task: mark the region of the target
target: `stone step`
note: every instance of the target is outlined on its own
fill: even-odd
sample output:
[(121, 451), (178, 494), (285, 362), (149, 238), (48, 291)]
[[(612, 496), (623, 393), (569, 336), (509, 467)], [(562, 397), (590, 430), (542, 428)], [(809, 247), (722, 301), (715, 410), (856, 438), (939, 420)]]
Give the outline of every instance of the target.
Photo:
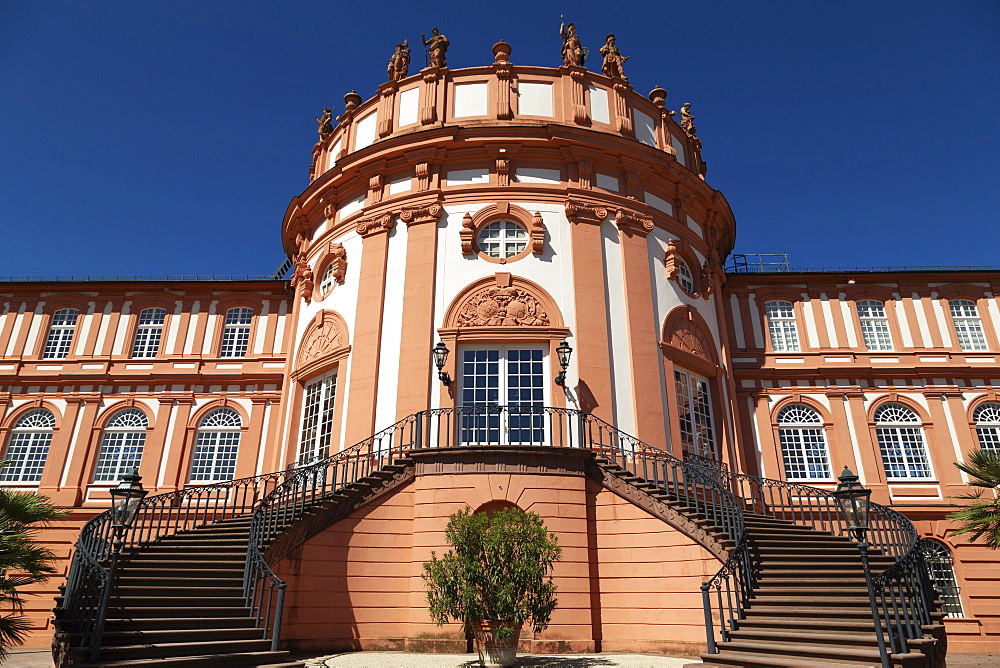
[(874, 625), (870, 618), (857, 620), (845, 619), (822, 619), (780, 616), (773, 616), (759, 615), (749, 611), (747, 617), (739, 622), (739, 630), (759, 630), (763, 631), (780, 630), (786, 630), (790, 632), (814, 632), (822, 634), (845, 634), (852, 635), (868, 633), (874, 635)]
[(286, 651), (273, 652), (269, 651), (262, 652), (244, 652), (163, 658), (152, 661), (143, 659), (129, 660), (104, 661), (97, 663), (82, 663), (74, 664), (74, 668), (148, 668), (152, 664), (158, 667), (169, 668), (188, 666), (242, 668), (256, 667), (263, 668), (299, 668), (305, 665), (301, 662), (289, 661), (290, 653)]
[(172, 617), (190, 619), (221, 617), (250, 617), (251, 609), (244, 605), (236, 606), (217, 606), (197, 608), (187, 605), (180, 607), (158, 606), (131, 606), (124, 608), (116, 606), (113, 601), (108, 614), (109, 619), (150, 618), (167, 618)]
[(231, 629), (252, 628), (256, 629), (254, 620), (248, 616), (188, 617), (179, 616), (163, 617), (150, 616), (143, 618), (127, 618), (121, 619), (109, 618), (106, 623), (106, 632), (151, 631), (163, 630), (173, 633), (174, 637), (188, 630), (197, 629)]
[[(130, 660), (155, 660), (159, 664), (160, 659), (180, 658), (194, 656), (257, 653), (270, 652), (271, 640), (258, 638), (259, 639), (242, 639), (223, 641), (192, 641), (145, 644), (102, 646), (98, 658), (102, 663)], [(89, 658), (90, 648), (71, 648), (70, 654)]]
[(201, 628), (169, 629), (143, 629), (116, 631), (105, 631), (101, 644), (107, 646), (116, 645), (154, 644), (175, 641), (181, 634), (187, 640), (198, 642), (232, 640), (260, 640), (264, 635), (264, 631), (254, 626), (246, 625), (242, 627)]

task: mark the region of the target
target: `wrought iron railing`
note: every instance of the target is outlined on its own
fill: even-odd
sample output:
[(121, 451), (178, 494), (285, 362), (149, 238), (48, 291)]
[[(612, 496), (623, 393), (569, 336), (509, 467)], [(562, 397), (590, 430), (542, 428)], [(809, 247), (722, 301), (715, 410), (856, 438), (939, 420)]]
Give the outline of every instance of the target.
[[(866, 574), (874, 624), (878, 643), (883, 665), (889, 666), (889, 654), (909, 652), (911, 641), (924, 638), (923, 626), (931, 624), (935, 604), (931, 586), (923, 565), (915, 528), (905, 516), (887, 507), (871, 503), (867, 539), (869, 548), (894, 559), (894, 564), (884, 571)], [(805, 485), (719, 470), (718, 475), (749, 512), (810, 527), (816, 530), (850, 538), (849, 522), (829, 491)], [(715, 627), (724, 641), (743, 618), (758, 575), (758, 562), (753, 556), (753, 543), (748, 539), (737, 547), (723, 568), (702, 587), (706, 618), (707, 642), (710, 654), (717, 651)]]
[[(793, 522), (837, 535), (847, 535), (848, 523), (828, 491), (808, 486), (733, 473), (711, 461), (699, 459), (680, 460), (621, 431), (599, 418), (571, 409), (525, 406), (474, 406), (421, 411), (336, 454), (282, 472), (177, 491), (143, 499), (134, 524), (120, 538), (114, 535), (110, 511), (93, 519), (83, 528), (68, 580), (60, 627), (79, 637), (78, 645), (99, 648), (116, 555), (175, 533), (253, 512), (243, 588), (258, 626), (278, 649), (285, 585), (270, 567), (280, 553), (274, 544), (289, 526), (316, 506), (352, 484), (387, 471), (409, 452), (429, 448), (468, 446), (565, 447), (587, 449), (681, 503), (684, 512), (697, 514), (708, 521), (707, 529), (731, 541), (732, 548), (721, 570), (702, 587), (709, 652), (717, 652), (716, 628), (724, 641), (744, 616), (760, 571), (746, 532), (744, 511)], [(871, 594), (873, 617), (878, 617), (888, 639), (882, 653), (908, 651), (907, 641), (924, 636), (920, 627), (930, 623), (934, 602), (910, 521), (893, 510), (872, 503), (870, 538), (872, 547), (895, 559), (895, 565), (872, 578)]]
[(287, 471), (188, 488), (168, 493), (147, 497), (140, 502), (133, 523), (126, 529), (115, 529), (111, 510), (94, 517), (84, 526), (77, 542), (64, 596), (57, 618), (59, 629), (70, 646), (91, 648), (93, 661), (100, 646), (118, 559), (128, 557), (130, 551), (170, 535), (248, 513), (287, 476)]

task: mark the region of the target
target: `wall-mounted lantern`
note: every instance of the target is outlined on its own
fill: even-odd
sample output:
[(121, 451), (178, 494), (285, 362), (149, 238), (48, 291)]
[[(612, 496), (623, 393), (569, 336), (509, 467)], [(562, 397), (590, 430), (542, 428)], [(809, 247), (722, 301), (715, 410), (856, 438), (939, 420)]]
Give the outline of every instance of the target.
[(440, 380), (445, 386), (449, 386), (452, 380), (449, 374), (443, 370), (446, 363), (450, 351), (444, 343), (440, 341), (432, 348), (432, 354), (436, 368), (438, 369), (438, 376)]
[(561, 386), (565, 386), (566, 373), (573, 350), (565, 339), (556, 349), (559, 363), (561, 367), (561, 370), (555, 379), (555, 383)]

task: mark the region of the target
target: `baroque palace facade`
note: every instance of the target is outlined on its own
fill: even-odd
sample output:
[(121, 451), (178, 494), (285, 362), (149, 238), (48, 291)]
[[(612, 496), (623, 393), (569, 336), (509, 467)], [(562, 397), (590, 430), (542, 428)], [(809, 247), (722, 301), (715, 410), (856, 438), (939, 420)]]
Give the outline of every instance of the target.
[[(701, 584), (717, 574), (729, 548), (613, 472), (600, 473), (565, 446), (586, 443), (556, 433), (575, 424), (607, 425), (625, 459), (642, 444), (697, 467), (770, 479), (783, 490), (833, 489), (842, 466), (855, 470), (876, 501), (911, 520), (939, 593), (950, 652), (1000, 650), (1000, 593), (993, 551), (953, 535), (948, 516), (967, 482), (953, 464), (975, 447), (999, 448), (1000, 274), (977, 271), (826, 272), (724, 272), (735, 241), (735, 218), (722, 194), (706, 184), (700, 144), (688, 110), (677, 124), (660, 88), (644, 98), (613, 67), (604, 74), (588, 71), (568, 54), (562, 68), (514, 66), (502, 41), (490, 66), (448, 70), (443, 59), (413, 76), (398, 66), (370, 101), (350, 93), (342, 117), (321, 119), (308, 188), (292, 199), (282, 224), (283, 249), (295, 264), (292, 280), (21, 282), (0, 283), (0, 437), (8, 463), (0, 484), (47, 494), (71, 516), (44, 534), (58, 558), (59, 574), (29, 602), (34, 644), (48, 643), (53, 631), (49, 601), (68, 573), (80, 527), (109, 507), (109, 490), (135, 466), (151, 498), (211, 484), (223, 498), (229, 481), (306, 468), (362, 443), (379, 463), (382, 435), (413, 414), (434, 415), (435, 447), (413, 452), (408, 472), (272, 555), (274, 573), (287, 584), (281, 642), (294, 650), (345, 648), (455, 649), (463, 635), (458, 625), (436, 628), (426, 614), (420, 565), (443, 546), (447, 515), (466, 505), (514, 504), (542, 515), (565, 549), (555, 571), (560, 601), (549, 630), (527, 638), (535, 651), (698, 651), (706, 644)], [(488, 406), (520, 407), (495, 413), (447, 412)], [(440, 342), (448, 353), (436, 368), (432, 350)]]

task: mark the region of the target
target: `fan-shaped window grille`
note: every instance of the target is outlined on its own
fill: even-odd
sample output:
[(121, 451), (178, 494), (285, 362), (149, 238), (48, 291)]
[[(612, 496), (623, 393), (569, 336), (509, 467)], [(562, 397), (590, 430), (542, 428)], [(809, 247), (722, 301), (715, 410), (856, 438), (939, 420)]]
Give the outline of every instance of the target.
[(225, 321), (220, 352), (220, 357), (243, 357), (247, 354), (253, 311), (250, 307), (237, 307), (227, 310)]
[(982, 325), (975, 302), (968, 300), (957, 299), (948, 301), (960, 348), (964, 351), (987, 351), (986, 341)]
[(976, 424), (976, 429), (980, 448), (989, 450), (1000, 451), (1000, 403), (988, 402), (979, 405), (974, 411), (973, 419)]
[(794, 311), (792, 302), (779, 300), (766, 302), (765, 307), (772, 349), (776, 352), (796, 352), (800, 350)]
[(932, 583), (939, 592), (942, 602), (942, 611), (946, 617), (964, 617), (959, 587), (953, 570), (953, 559), (947, 547), (938, 541), (931, 539), (920, 539), (918, 544), (923, 553), (925, 566), (929, 577)]
[(887, 478), (894, 479), (919, 478), (930, 478), (932, 474), (927, 454), (922, 428), (918, 417), (912, 409), (899, 403), (889, 402), (878, 407), (875, 412), (876, 433)]
[(681, 287), (686, 291), (690, 293), (694, 293), (695, 285), (693, 275), (687, 263), (681, 259), (678, 263), (678, 269), (677, 280)]
[(866, 348), (870, 351), (893, 351), (893, 346), (885, 310), (883, 302), (875, 300), (861, 300), (856, 303), (862, 334)]
[(327, 266), (322, 275), (320, 283), (320, 295), (328, 295), (334, 288), (336, 281), (334, 274), (334, 263), (332, 262)]
[(804, 480), (827, 479), (831, 477), (829, 458), (822, 421), (817, 411), (811, 407), (803, 404), (792, 404), (783, 408), (777, 415), (779, 439), (781, 445), (786, 476), (787, 480)]
[(242, 421), (238, 411), (225, 407), (213, 410), (202, 419), (198, 429), (191, 467), (190, 482), (206, 483), (226, 481), (234, 479), (241, 434)]
[(94, 476), (93, 482), (116, 482), (139, 466), (144, 448), (148, 420), (144, 412), (136, 408), (126, 408), (114, 414), (105, 427)]
[(40, 482), (56, 422), (51, 412), (45, 409), (34, 409), (22, 416), (13, 427), (2, 458), (8, 460), (7, 465), (0, 469), (0, 482)]
[(148, 308), (141, 311), (138, 320), (131, 357), (136, 358), (152, 358), (158, 354), (166, 312), (164, 308)]
[(75, 329), (80, 312), (75, 309), (60, 309), (53, 314), (44, 350), (42, 355), (43, 359), (65, 359), (69, 353)]

